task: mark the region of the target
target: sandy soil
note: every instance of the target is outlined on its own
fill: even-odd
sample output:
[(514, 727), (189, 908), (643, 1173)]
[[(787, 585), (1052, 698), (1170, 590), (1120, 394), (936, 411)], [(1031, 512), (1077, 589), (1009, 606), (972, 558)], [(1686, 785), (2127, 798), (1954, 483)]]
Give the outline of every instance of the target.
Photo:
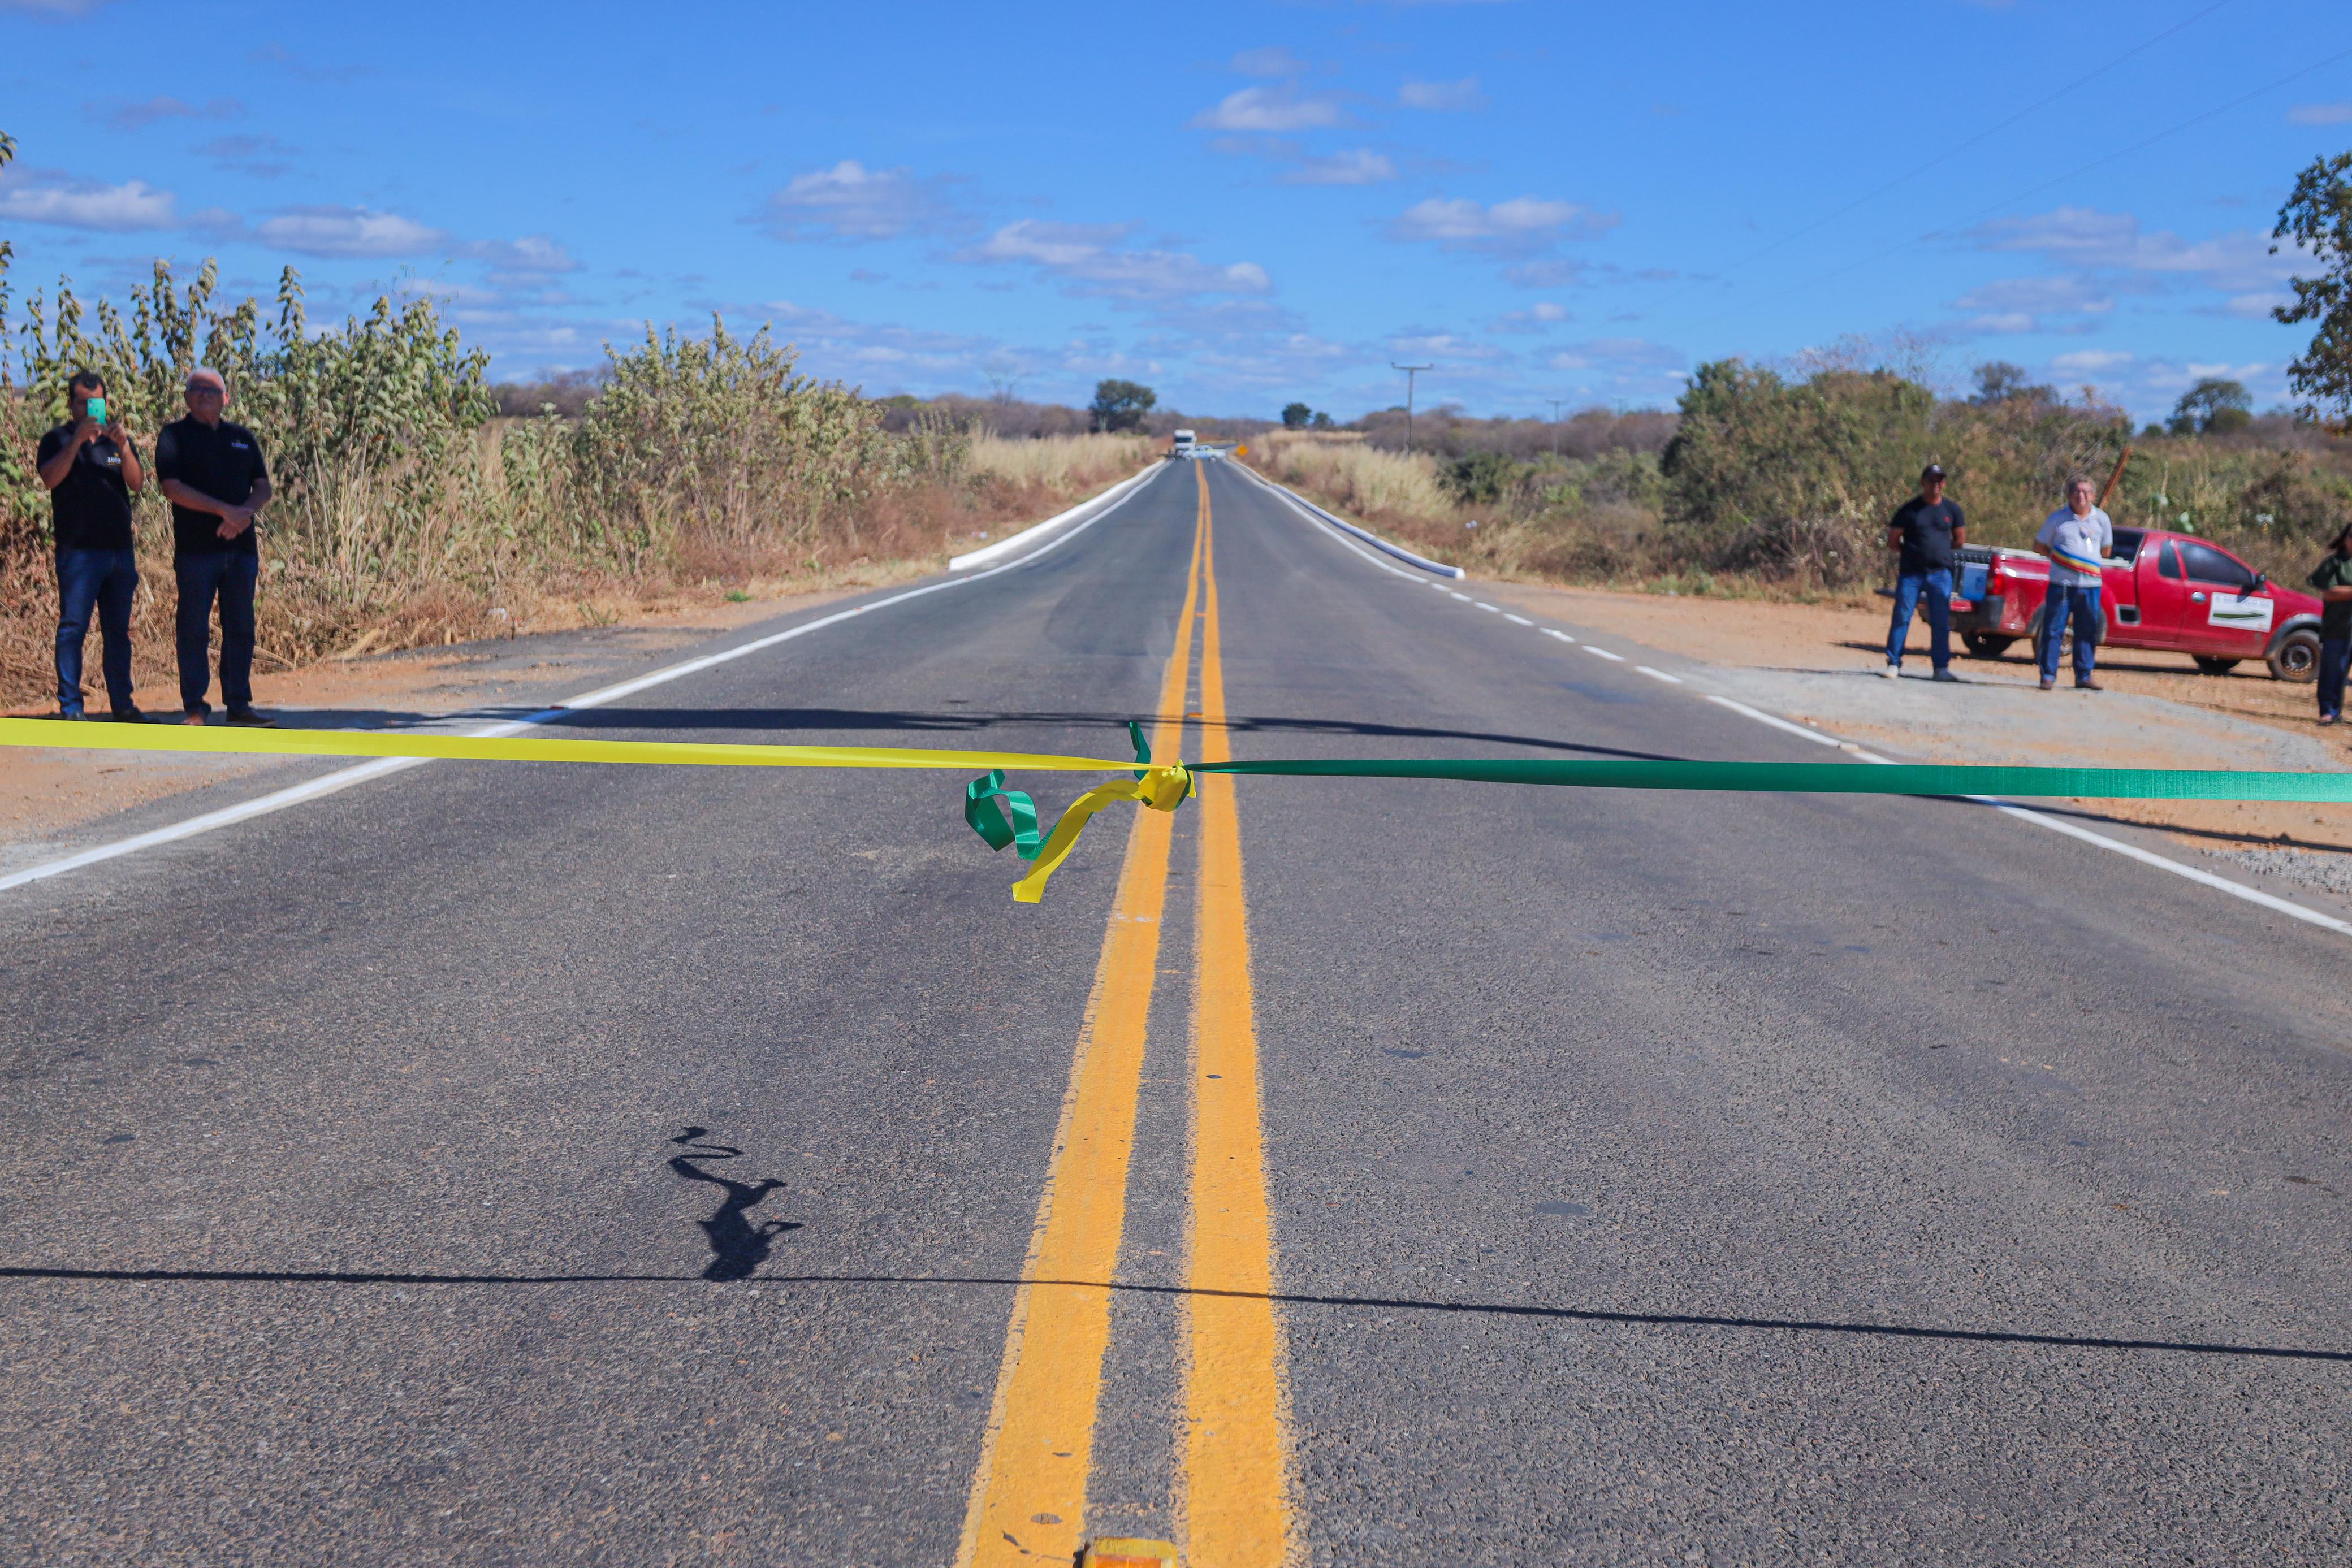
[[(1915, 622), (1901, 683), (1879, 680), (1889, 612), (1874, 596), (1838, 604), (1684, 597), (1487, 582), (1480, 590), (1499, 601), (1719, 667), (1726, 694), (1908, 759), (2158, 767), (2338, 769), (2352, 767), (2352, 733), (2318, 727), (2312, 686), (2276, 681), (2255, 661), (2222, 677), (2200, 674), (2186, 655), (2120, 650), (2098, 663), (2105, 693), (2074, 693), (2068, 669), (2057, 692), (2040, 693), (2033, 666), (2017, 651), (2003, 660), (1955, 659), (1966, 686), (1932, 686), (1924, 678), (1929, 670), (1926, 625)], [(2352, 806), (2259, 802), (2082, 801), (2084, 813), (2167, 828), (2178, 841), (2208, 849), (2269, 843), (2352, 854)]]

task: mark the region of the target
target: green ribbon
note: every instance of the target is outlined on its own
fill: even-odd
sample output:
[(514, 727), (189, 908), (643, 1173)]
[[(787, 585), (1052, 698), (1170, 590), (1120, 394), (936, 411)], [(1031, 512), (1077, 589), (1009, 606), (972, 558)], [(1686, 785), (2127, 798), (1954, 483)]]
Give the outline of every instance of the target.
[(2352, 772), (2210, 770), (1996, 765), (1814, 763), (1663, 760), (1469, 759), (1392, 760), (1301, 759), (1190, 764), (1192, 773), (1434, 779), (1586, 788), (1963, 797), (1991, 796), (2352, 802)]
[[(964, 819), (993, 852), (1012, 845), (1023, 860), (1035, 862), (1045, 842), (1033, 797), (1024, 792), (1003, 788), (1004, 771), (995, 768), (967, 785)], [(1133, 776), (1139, 782), (1147, 778), (1151, 758), (1149, 745), (1139, 723), (1131, 720), (1126, 725), (1139, 765)]]

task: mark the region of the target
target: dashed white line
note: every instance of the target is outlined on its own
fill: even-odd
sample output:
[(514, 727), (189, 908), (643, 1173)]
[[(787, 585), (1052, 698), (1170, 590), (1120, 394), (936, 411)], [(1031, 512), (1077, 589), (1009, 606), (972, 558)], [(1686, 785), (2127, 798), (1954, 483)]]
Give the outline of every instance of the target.
[(1665, 683), (1678, 685), (1683, 684), (1682, 678), (1644, 664), (1634, 666), (1641, 673)]
[(1502, 613), (1497, 606), (1480, 601), (1475, 601), (1475, 607), (1488, 612), (1496, 613)]
[(1591, 644), (1581, 644), (1585, 651), (1613, 662), (1625, 662), (1624, 656)]
[(1821, 745), (1837, 748), (1842, 744), (1834, 737), (1760, 711), (1718, 695), (1706, 694), (1706, 700), (1775, 728)]
[(1456, 600), (1465, 602), (1475, 602), (1468, 595), (1456, 591), (1448, 590), (1450, 596)]
[(1534, 623), (1529, 620), (1514, 613), (1505, 612), (1505, 619), (1524, 627), (1532, 627)]
[(1578, 640), (1564, 632), (1553, 628), (1543, 628), (1543, 632), (1564, 643), (1574, 644)]

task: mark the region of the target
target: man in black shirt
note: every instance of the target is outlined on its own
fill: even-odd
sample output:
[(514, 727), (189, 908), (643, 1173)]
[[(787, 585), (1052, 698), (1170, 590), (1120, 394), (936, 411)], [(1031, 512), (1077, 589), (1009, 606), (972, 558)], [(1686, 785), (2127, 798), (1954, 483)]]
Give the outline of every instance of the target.
[(1958, 681), (1950, 670), (1950, 606), (1955, 553), (1964, 543), (1965, 522), (1959, 507), (1943, 499), (1947, 476), (1940, 465), (1931, 464), (1922, 472), (1920, 493), (1899, 507), (1889, 523), (1888, 548), (1900, 551), (1895, 608), (1886, 649), (1886, 664), (1882, 673), (1889, 679), (1898, 678), (1910, 625), (1916, 611), (1925, 605), (1931, 630), (1931, 659), (1937, 682)]
[(176, 632), (180, 685), (186, 724), (204, 725), (209, 714), (209, 637), (214, 599), (219, 600), (222, 644), (219, 673), (228, 724), (267, 727), (275, 722), (253, 707), (250, 676), (255, 640), (255, 594), (259, 572), (254, 518), (272, 494), (260, 444), (250, 430), (222, 418), (228, 392), (219, 373), (201, 368), (191, 374), (184, 389), (189, 416), (167, 425), (158, 435), (155, 467), (162, 489), (173, 504), (175, 575), (178, 590)]
[(135, 448), (116, 411), (108, 407), (102, 377), (86, 370), (76, 372), (68, 386), (69, 419), (44, 434), (37, 448), (37, 473), (51, 497), (59, 597), (59, 616), (55, 652), (60, 717), (78, 720), (85, 716), (81, 683), (84, 646), (94, 610), (103, 630), (102, 667), (113, 718), (138, 723), (144, 718), (133, 702), (129, 625), (138, 578), (133, 549), (131, 497), (145, 483)]

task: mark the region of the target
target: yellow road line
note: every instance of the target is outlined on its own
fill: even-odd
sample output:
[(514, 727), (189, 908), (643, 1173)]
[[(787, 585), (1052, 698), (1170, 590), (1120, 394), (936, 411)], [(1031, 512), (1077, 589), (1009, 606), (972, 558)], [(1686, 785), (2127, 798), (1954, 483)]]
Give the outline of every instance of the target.
[[(1174, 820), (1171, 812), (1137, 811), (1055, 1136), (1055, 1154), (1010, 1321), (994, 1404), (968, 1505), (957, 1562), (963, 1568), (1034, 1567), (1037, 1558), (1072, 1559), (1080, 1545), (1104, 1354), (1109, 1341), (1110, 1284), (1116, 1274)], [(1174, 758), (1180, 751), (1206, 525), (1197, 522), (1177, 643), (1166, 668), (1151, 745), (1154, 757)]]
[[(1195, 1082), (1187, 1303), (1190, 1326), (1184, 1488), (1188, 1563), (1194, 1568), (1270, 1568), (1285, 1561), (1290, 1548), (1281, 1341), (1272, 1302), (1274, 1244), (1265, 1171), (1258, 1067), (1235, 779), (1200, 776), (1200, 866), (1196, 904)], [(1229, 760), (1211, 509), (1203, 466), (1200, 474), (1204, 589), (1201, 697), (1202, 761)]]

